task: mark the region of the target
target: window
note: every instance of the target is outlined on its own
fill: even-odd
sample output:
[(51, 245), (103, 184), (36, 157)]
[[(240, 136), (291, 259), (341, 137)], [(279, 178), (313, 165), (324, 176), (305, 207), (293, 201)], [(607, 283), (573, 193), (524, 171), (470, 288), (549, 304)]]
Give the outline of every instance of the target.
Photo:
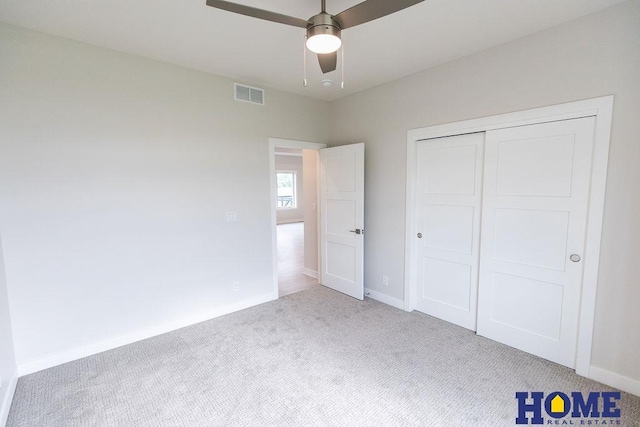
[(276, 173), (277, 189), (277, 209), (292, 209), (296, 208), (296, 173), (292, 171), (280, 171)]

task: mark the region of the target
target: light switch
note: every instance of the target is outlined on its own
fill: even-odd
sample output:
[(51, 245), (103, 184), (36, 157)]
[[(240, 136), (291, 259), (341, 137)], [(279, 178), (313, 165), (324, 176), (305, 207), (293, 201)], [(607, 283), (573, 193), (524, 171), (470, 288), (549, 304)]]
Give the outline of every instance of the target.
[(238, 220), (238, 218), (237, 211), (230, 211), (228, 212), (227, 213), (227, 222), (237, 222)]

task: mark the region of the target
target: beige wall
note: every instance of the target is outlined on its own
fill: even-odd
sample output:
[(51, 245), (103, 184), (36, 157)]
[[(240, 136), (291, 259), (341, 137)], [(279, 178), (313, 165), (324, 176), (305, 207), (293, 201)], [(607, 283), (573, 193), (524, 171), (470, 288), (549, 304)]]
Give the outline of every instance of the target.
[[(139, 337), (272, 297), (271, 212), (268, 137), (325, 142), (328, 138), (329, 104), (267, 88), (265, 107), (233, 101), (233, 81), (201, 72), (0, 24), (0, 219), (15, 348), (18, 364), (41, 359), (57, 361)], [(238, 222), (226, 222), (228, 211), (237, 211)], [(240, 282), (239, 291), (232, 290), (234, 281)]]
[[(633, 0), (600, 12), (409, 77), (332, 102), (332, 145), (366, 142), (366, 178), (365, 219), (367, 234), (365, 249), (365, 283), (367, 287), (397, 299), (403, 300), (404, 237), (406, 156), (406, 131), (410, 129), (614, 94), (615, 98), (594, 338), (592, 364), (640, 381), (640, 333), (640, 219), (640, 1)], [(389, 275), (390, 286), (382, 286), (382, 274)]]

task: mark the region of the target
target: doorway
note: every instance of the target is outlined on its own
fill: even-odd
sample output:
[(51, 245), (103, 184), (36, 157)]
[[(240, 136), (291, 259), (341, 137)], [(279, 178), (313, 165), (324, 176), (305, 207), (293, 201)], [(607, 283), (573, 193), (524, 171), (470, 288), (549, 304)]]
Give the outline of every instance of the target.
[(318, 284), (317, 217), (317, 174), (318, 152), (314, 150), (282, 147), (275, 147), (276, 201), (276, 214), (278, 273), (278, 293), (280, 297), (311, 288)]
[[(309, 276), (317, 275), (317, 283), (360, 300), (364, 298), (364, 143), (352, 144), (328, 148), (323, 144), (269, 138), (269, 146), (272, 222), (273, 295), (276, 300), (280, 295), (278, 271), (278, 231), (277, 220), (278, 204), (285, 205), (290, 204), (295, 191), (291, 189), (294, 178), (286, 169), (282, 169), (283, 190), (279, 196), (276, 169), (276, 151), (282, 149), (303, 149), (303, 158), (308, 157), (309, 167), (316, 169), (307, 175), (310, 181), (315, 178), (315, 191), (307, 192), (307, 196), (315, 196), (315, 200), (310, 203), (303, 213), (308, 218), (302, 221), (309, 223), (314, 222), (315, 230), (310, 226), (305, 227), (304, 246), (309, 249), (305, 254), (305, 274)], [(308, 152), (316, 157), (304, 156)]]
[(300, 141), (269, 139), (272, 208), (274, 268), (274, 298), (287, 295), (311, 288), (319, 283), (318, 229), (318, 188), (319, 150), (327, 145)]

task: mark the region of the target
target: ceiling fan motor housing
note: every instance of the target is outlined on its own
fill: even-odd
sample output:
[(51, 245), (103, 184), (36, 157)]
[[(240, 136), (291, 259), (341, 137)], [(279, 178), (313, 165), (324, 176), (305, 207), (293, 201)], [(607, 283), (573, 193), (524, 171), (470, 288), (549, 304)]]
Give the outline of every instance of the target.
[(323, 34), (332, 35), (341, 38), (341, 28), (338, 22), (330, 15), (326, 13), (321, 13), (316, 15), (309, 19), (310, 23), (307, 29), (307, 38), (311, 38), (313, 36)]

